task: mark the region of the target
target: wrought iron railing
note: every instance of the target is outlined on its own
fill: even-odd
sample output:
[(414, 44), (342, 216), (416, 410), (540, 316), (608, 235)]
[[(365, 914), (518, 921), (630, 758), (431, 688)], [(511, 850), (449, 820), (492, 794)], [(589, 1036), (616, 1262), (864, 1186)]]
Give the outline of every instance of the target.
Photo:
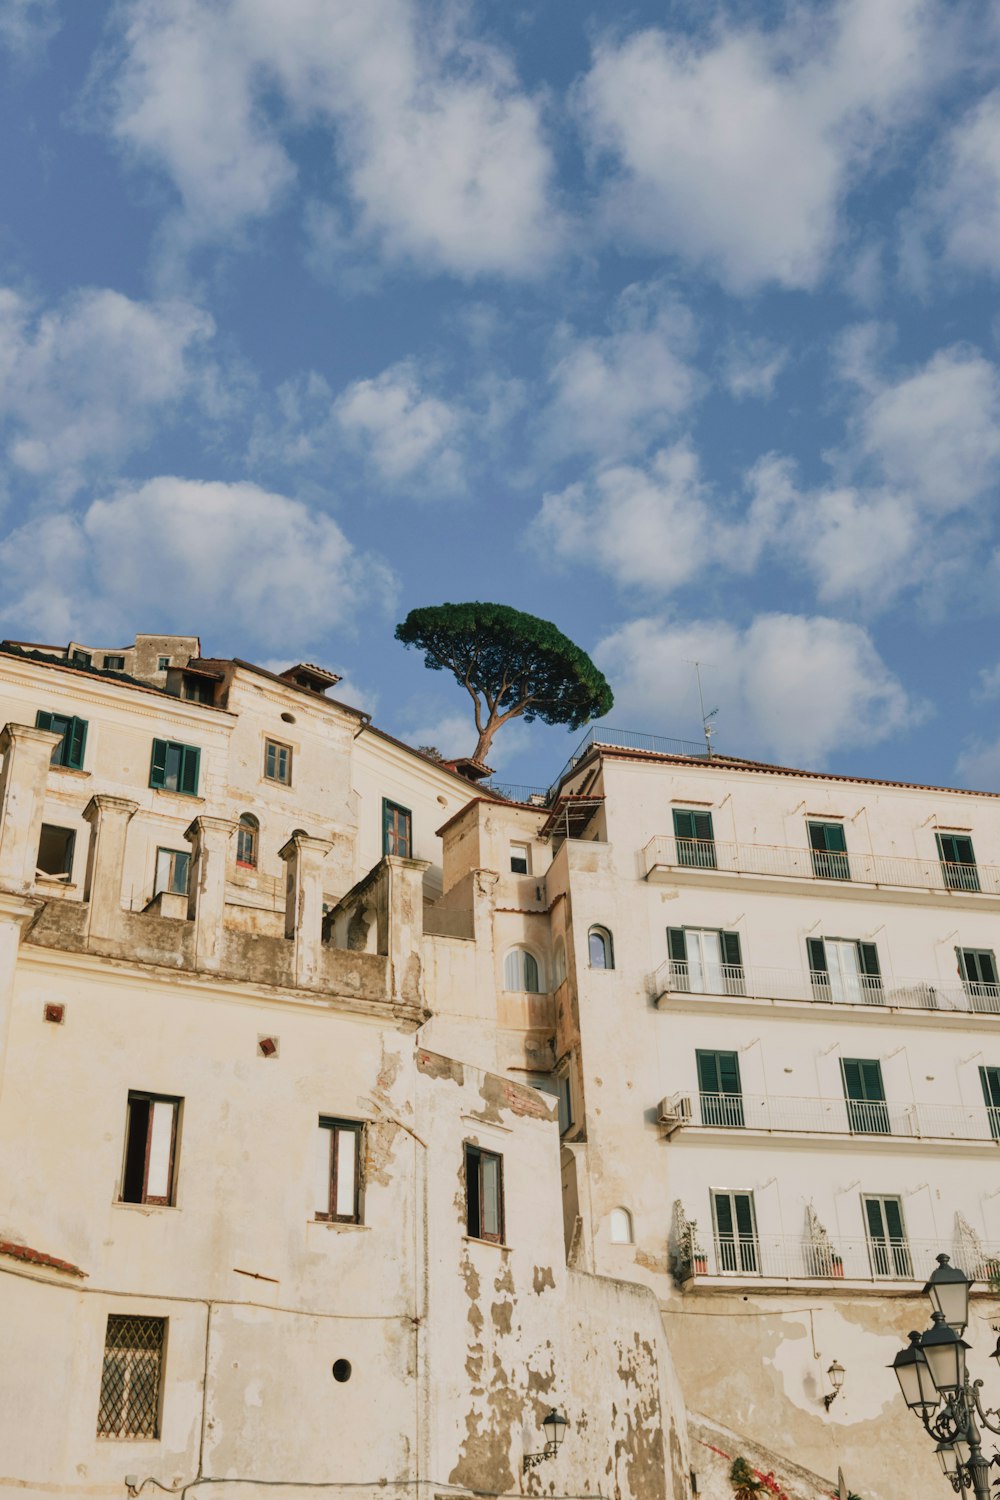
[(658, 736), (636, 731), (618, 729), (607, 726), (595, 726), (588, 730), (549, 789), (549, 796), (553, 795), (565, 778), (583, 758), (586, 753), (595, 745), (703, 759), (708, 759), (705, 743)]
[(671, 835), (658, 835), (649, 840), (643, 851), (646, 876), (659, 869), (692, 869), (825, 882), (831, 885), (841, 882), (951, 892), (1000, 894), (1000, 867), (948, 862), (933, 858), (923, 859), (892, 855), (824, 851), (797, 847), (682, 838)]
[(879, 1136), (971, 1141), (1000, 1141), (1000, 1109), (981, 1105), (961, 1105), (871, 1100), (707, 1092), (676, 1094), (671, 1102), (674, 1114), (691, 1128), (715, 1128), (832, 1134), (851, 1136)]
[(945, 983), (923, 977), (860, 974), (849, 976), (824, 971), (735, 965), (704, 965), (668, 959), (651, 975), (651, 989), (657, 1000), (688, 994), (889, 1007), (894, 1009), (929, 1010), (1000, 1014), (1000, 984), (955, 980)]
[[(692, 1251), (688, 1274), (697, 1277), (751, 1276), (781, 1280), (830, 1280), (922, 1282), (930, 1275), (941, 1247), (940, 1241), (884, 1237), (811, 1239), (777, 1235), (715, 1235)], [(1000, 1264), (1000, 1246), (981, 1246), (978, 1262), (962, 1267), (975, 1280), (994, 1281)]]

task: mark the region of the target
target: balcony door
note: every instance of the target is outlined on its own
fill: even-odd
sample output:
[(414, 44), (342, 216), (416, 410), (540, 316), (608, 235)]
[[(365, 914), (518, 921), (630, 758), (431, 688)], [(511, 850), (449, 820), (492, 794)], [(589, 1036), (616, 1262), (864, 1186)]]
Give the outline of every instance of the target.
[(992, 1066), (980, 1066), (979, 1071), (984, 1098), (987, 1108), (991, 1136), (995, 1140), (1000, 1140), (1000, 1067)]
[(897, 1196), (866, 1195), (863, 1199), (871, 1268), (876, 1279), (913, 1279), (912, 1262), (904, 1228), (901, 1200)]
[(712, 1205), (717, 1269), (720, 1274), (748, 1273), (760, 1274), (760, 1254), (752, 1192), (726, 1191), (712, 1191)]
[(810, 821), (808, 827), (813, 871), (815, 878), (849, 880), (850, 874), (844, 827), (839, 823), (815, 822)]
[(957, 949), (956, 953), (964, 987), (969, 997), (971, 1010), (985, 1012), (1000, 1012), (1000, 990), (995, 953), (991, 950)]
[(673, 816), (677, 865), (712, 869), (716, 868), (716, 853), (711, 812), (674, 809)]
[(852, 1004), (883, 1002), (882, 982), (876, 946), (872, 943), (832, 938), (809, 938), (807, 942), (812, 987), (814, 998)]
[(702, 1125), (742, 1128), (745, 1124), (738, 1056), (737, 1052), (696, 1050), (701, 1120)]
[(951, 889), (978, 892), (980, 887), (972, 841), (968, 836), (954, 834), (938, 833), (936, 837), (945, 885)]
[(848, 1125), (852, 1133), (865, 1134), (891, 1134), (880, 1061), (871, 1059), (852, 1059), (842, 1058), (841, 1063), (842, 1079), (847, 1107)]

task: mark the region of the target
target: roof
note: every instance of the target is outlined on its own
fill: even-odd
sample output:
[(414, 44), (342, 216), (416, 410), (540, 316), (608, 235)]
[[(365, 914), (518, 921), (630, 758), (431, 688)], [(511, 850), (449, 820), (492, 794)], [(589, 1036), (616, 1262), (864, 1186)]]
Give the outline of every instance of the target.
[(600, 756), (605, 758), (696, 766), (701, 770), (711, 772), (726, 770), (744, 771), (755, 774), (769, 774), (815, 780), (936, 792), (959, 796), (1000, 797), (1000, 792), (969, 789), (856, 776), (840, 773), (807, 770), (714, 753), (711, 759), (705, 758), (696, 759), (687, 756), (602, 745), (596, 742), (573, 768), (572, 775), (593, 758)]
[(102, 668), (65, 658), (54, 657), (41, 649), (30, 649), (13, 641), (3, 640), (0, 644), (0, 654), (9, 656), (112, 682), (174, 698), (165, 688), (133, 676), (125, 672)]

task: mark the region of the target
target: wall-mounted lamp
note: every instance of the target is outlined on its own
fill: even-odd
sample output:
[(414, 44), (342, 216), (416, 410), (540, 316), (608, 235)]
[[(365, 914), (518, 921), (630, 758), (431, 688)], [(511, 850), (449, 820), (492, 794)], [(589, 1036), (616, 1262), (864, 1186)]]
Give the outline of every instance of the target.
[(844, 1383), (845, 1371), (838, 1361), (834, 1360), (828, 1369), (827, 1374), (833, 1389), (823, 1397), (823, 1403), (828, 1411), (838, 1395)]
[(546, 1460), (556, 1456), (568, 1426), (567, 1418), (556, 1409), (552, 1409), (544, 1419), (542, 1424), (546, 1439), (545, 1448), (539, 1452), (523, 1455), (523, 1468), (524, 1472)]

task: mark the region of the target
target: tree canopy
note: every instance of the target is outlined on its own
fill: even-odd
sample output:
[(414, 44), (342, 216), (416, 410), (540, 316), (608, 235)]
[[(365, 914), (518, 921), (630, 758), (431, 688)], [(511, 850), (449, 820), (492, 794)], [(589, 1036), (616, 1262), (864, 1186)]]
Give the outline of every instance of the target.
[(590, 720), (605, 715), (612, 707), (614, 697), (604, 676), (585, 653), (549, 622), (502, 604), (475, 602), (422, 607), (412, 610), (394, 632), (397, 640), (423, 651), (428, 669), (450, 671), (473, 698), (478, 741), (471, 759), (483, 763), (496, 731), (515, 716), (578, 729)]

